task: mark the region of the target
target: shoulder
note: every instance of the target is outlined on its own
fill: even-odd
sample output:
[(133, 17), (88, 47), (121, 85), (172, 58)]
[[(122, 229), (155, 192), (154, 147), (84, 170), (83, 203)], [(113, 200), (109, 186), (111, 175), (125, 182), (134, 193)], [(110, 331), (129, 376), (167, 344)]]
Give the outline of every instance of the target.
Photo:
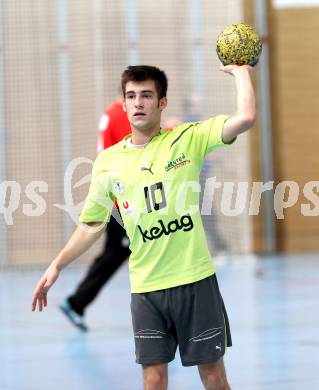
[(202, 123), (199, 121), (195, 121), (197, 122), (186, 122), (179, 125), (169, 132), (174, 133), (176, 134), (184, 131), (195, 127), (196, 126), (200, 123)]
[(100, 162), (105, 161), (111, 159), (114, 155), (115, 154), (123, 150), (123, 149), (125, 145), (125, 140), (126, 136), (124, 136), (122, 140), (111, 146), (110, 146), (99, 153), (96, 159), (96, 162)]
[(165, 130), (163, 131), (169, 135), (173, 138), (180, 135), (181, 134), (193, 129), (201, 122), (187, 122), (179, 125), (171, 130)]
[(193, 134), (194, 131), (201, 122), (197, 121), (199, 122), (187, 122), (180, 125), (171, 130), (167, 131), (164, 130), (166, 134), (168, 139), (172, 142), (172, 145), (179, 141), (179, 140), (184, 139), (191, 138)]
[(97, 156), (94, 162), (92, 173), (92, 176), (94, 180), (99, 176), (99, 178), (101, 174), (108, 174), (112, 169), (114, 165), (115, 157), (115, 150), (116, 145), (111, 147), (110, 147), (100, 152)]
[(229, 117), (230, 116), (224, 115), (217, 115), (212, 117), (201, 120), (194, 122), (188, 122), (181, 125), (176, 128), (177, 132), (178, 133), (182, 133), (188, 131), (190, 132), (200, 130), (198, 131), (205, 129), (207, 130), (212, 129), (216, 127), (222, 127), (224, 123)]
[(187, 144), (191, 141), (194, 130), (194, 129), (198, 123), (199, 122), (187, 122), (179, 125), (174, 128), (169, 130), (165, 129), (162, 130), (162, 135), (161, 135), (163, 143), (170, 145), (170, 147), (183, 144), (185, 147), (185, 143)]

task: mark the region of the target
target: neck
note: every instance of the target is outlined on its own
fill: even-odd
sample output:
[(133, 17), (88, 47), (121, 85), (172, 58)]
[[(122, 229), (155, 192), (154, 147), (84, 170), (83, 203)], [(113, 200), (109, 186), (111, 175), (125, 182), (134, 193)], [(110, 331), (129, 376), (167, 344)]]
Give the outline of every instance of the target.
[(131, 140), (132, 144), (137, 145), (142, 145), (147, 143), (150, 142), (153, 137), (157, 136), (160, 132), (160, 127), (156, 126), (155, 128), (150, 131), (147, 132), (147, 133), (135, 128), (132, 129), (132, 133)]

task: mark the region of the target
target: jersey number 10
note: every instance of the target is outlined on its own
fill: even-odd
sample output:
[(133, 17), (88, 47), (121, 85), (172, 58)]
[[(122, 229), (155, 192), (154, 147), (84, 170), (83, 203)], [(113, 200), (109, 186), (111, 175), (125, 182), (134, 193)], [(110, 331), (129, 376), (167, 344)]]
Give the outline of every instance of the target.
[(148, 213), (152, 212), (152, 210), (158, 211), (158, 210), (162, 209), (167, 206), (166, 198), (164, 190), (163, 182), (159, 182), (148, 187), (144, 187), (144, 192), (146, 203)]

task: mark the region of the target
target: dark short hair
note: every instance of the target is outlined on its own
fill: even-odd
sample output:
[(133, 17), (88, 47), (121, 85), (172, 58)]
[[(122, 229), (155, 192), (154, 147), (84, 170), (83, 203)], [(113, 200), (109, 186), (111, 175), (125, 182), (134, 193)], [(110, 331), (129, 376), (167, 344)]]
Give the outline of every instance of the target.
[(159, 99), (166, 97), (167, 92), (168, 82), (165, 72), (154, 66), (144, 65), (138, 65), (134, 66), (128, 66), (122, 74), (121, 81), (121, 85), (124, 98), (125, 96), (125, 92), (126, 84), (131, 81), (134, 82), (141, 82), (145, 81), (150, 80), (154, 81), (156, 90), (158, 95)]

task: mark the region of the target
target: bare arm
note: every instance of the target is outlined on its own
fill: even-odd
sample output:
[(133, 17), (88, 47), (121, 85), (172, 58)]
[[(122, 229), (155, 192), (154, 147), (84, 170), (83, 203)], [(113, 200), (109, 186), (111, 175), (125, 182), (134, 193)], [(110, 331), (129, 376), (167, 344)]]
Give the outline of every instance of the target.
[(47, 304), (47, 292), (57, 279), (61, 270), (82, 254), (102, 235), (106, 228), (106, 223), (103, 227), (101, 223), (96, 223), (92, 224), (88, 224), (86, 229), (77, 226), (77, 228), (65, 246), (55, 259), (51, 263), (37, 284), (32, 297), (32, 311), (35, 311), (37, 304), (40, 312)]
[(251, 76), (253, 69), (250, 65), (234, 65), (222, 66), (219, 68), (224, 72), (234, 76), (235, 80), (237, 95), (237, 112), (227, 120), (224, 125), (222, 137), (223, 138), (223, 142), (228, 143), (234, 139), (238, 135), (251, 128), (254, 124), (256, 120), (256, 112), (255, 95), (252, 83)]

